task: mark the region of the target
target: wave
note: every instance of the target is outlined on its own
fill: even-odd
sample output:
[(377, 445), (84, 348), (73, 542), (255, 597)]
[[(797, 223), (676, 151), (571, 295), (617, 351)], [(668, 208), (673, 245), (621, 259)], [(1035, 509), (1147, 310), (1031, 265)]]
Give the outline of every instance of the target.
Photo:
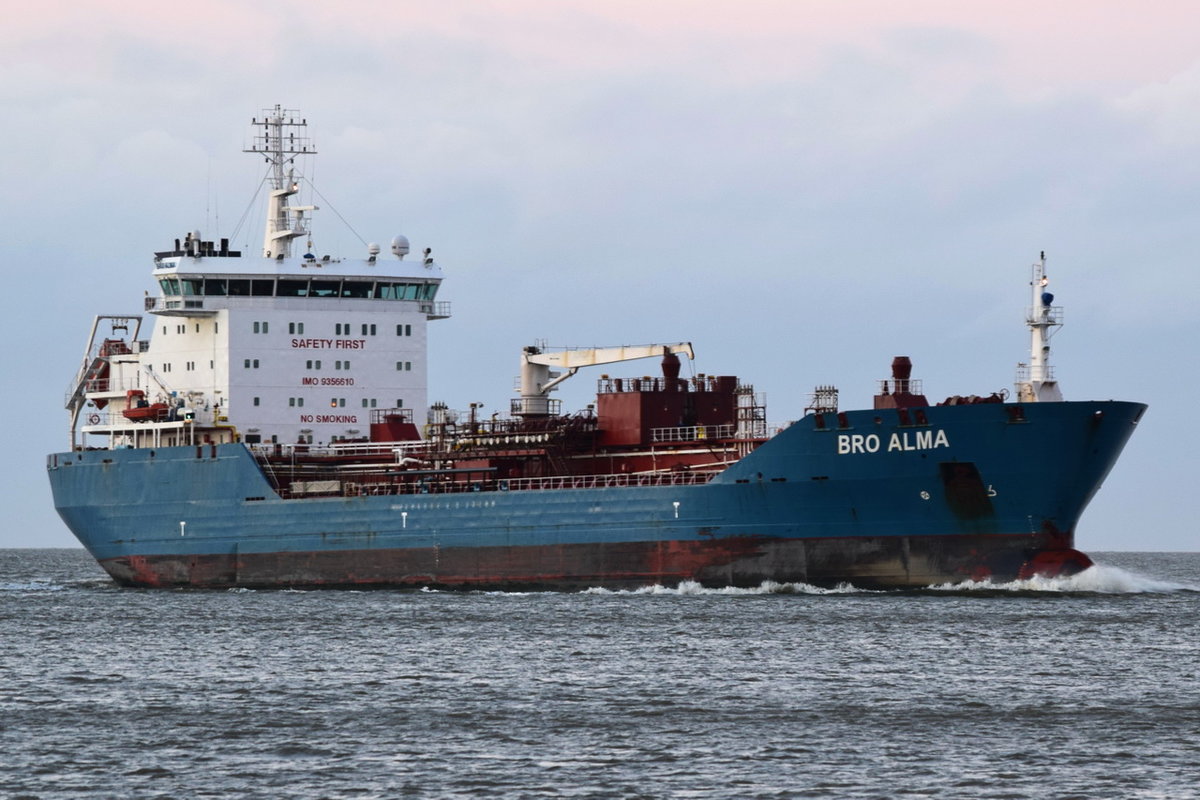
[(974, 592), (978, 591), (1001, 592), (1132, 594), (1188, 592), (1200, 592), (1200, 586), (1157, 579), (1135, 573), (1113, 566), (1097, 564), (1074, 575), (1061, 577), (1036, 577), (999, 583), (988, 580), (941, 584), (928, 587), (932, 591), (957, 592)]
[(841, 583), (832, 588), (816, 586), (804, 583), (766, 581), (756, 587), (705, 587), (694, 581), (684, 581), (675, 586), (654, 585), (633, 589), (614, 590), (598, 587), (583, 590), (580, 594), (609, 595), (760, 595), (783, 594), (808, 595), (845, 595), (850, 594), (875, 595), (923, 593), (1034, 593), (1057, 594), (1130, 594), (1200, 592), (1200, 585), (1161, 580), (1107, 565), (1094, 565), (1076, 575), (1052, 578), (1042, 577), (1001, 582), (985, 580), (931, 585), (923, 588), (882, 590), (861, 588), (848, 583)]
[(66, 590), (68, 586), (59, 582), (46, 581), (33, 579), (31, 580), (0, 583), (0, 592), (40, 592), (44, 591), (49, 592)]
[[(849, 583), (841, 583), (831, 588), (796, 582), (765, 581), (756, 587), (706, 587), (695, 581), (683, 581), (673, 586), (658, 584), (631, 589), (588, 588), (577, 593), (588, 595), (741, 596), (764, 595), (875, 595), (925, 593), (950, 594), (961, 593), (1122, 594), (1158, 594), (1182, 592), (1200, 592), (1200, 585), (1159, 579), (1109, 565), (1097, 564), (1073, 576), (1048, 578), (1044, 577), (998, 582), (989, 579), (930, 585), (922, 588), (882, 590), (857, 587)], [(0, 582), (0, 593), (56, 592), (73, 589), (91, 589), (120, 590), (109, 580), (62, 581), (33, 579)], [(491, 590), (482, 594), (517, 596), (547, 594), (543, 592)], [(434, 594), (457, 594), (440, 588), (421, 587), (418, 592)], [(252, 593), (257, 590), (235, 586), (225, 591), (232, 593)], [(301, 589), (281, 589), (281, 593), (308, 593)]]
[(582, 590), (580, 594), (643, 595), (730, 595), (735, 596), (781, 594), (827, 595), (840, 594), (877, 594), (882, 592), (859, 588), (847, 583), (842, 583), (832, 588), (815, 586), (806, 583), (765, 581), (757, 587), (705, 587), (694, 581), (683, 581), (674, 587), (664, 586), (660, 584), (632, 589), (612, 590), (600, 587), (595, 587)]

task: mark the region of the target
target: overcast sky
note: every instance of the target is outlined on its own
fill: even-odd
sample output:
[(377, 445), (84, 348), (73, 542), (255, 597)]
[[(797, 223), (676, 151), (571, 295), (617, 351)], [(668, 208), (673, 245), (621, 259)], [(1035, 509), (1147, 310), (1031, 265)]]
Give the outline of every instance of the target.
[[(696, 372), (739, 375), (765, 395), (773, 423), (798, 418), (815, 384), (837, 384), (844, 409), (866, 405), (894, 355), (908, 354), (931, 399), (1010, 388), (1016, 362), (1027, 359), (1028, 333), (1022, 322), (1030, 263), (1045, 249), (1054, 293), (1067, 314), (1051, 357), (1067, 399), (1140, 399), (1151, 408), (1076, 532), (1083, 550), (1197, 550), (1200, 347), (1200, 6), (1192, 2), (968, 2), (514, 0), (507, 2), (103, 2), (44, 0), (7, 13), (0, 35), (1, 224), (7, 288), (2, 294), (14, 453), (2, 463), (5, 516), (0, 546), (73, 546), (75, 541), (53, 512), (43, 458), (68, 446), (64, 401), (95, 313), (139, 312), (155, 252), (191, 228), (251, 248), (261, 234), (259, 212), (237, 227), (262, 175), (261, 164), (241, 153), (252, 116), (277, 103), (302, 110), (321, 154), (311, 176), (325, 200), (313, 228), (317, 250), (351, 256), (403, 232), (417, 249), (430, 246), (447, 276), (440, 298), (453, 302), (453, 317), (430, 325), (430, 399), (506, 412), (521, 346), (534, 342), (587, 346), (690, 340), (697, 350)], [(559, 392), (567, 408), (587, 404), (597, 376), (580, 373)]]

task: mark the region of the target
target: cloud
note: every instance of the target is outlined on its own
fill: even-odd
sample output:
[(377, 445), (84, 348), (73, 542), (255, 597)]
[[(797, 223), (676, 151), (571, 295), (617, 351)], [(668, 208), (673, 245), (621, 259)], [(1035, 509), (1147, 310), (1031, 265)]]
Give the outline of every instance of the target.
[[(1158, 142), (1164, 146), (1180, 150), (1193, 150), (1200, 145), (1200, 60), (1185, 70), (1173, 75), (1169, 79), (1144, 85), (1115, 100), (1113, 104), (1116, 109), (1152, 129)], [(1195, 159), (1188, 156), (1187, 163), (1194, 163)]]

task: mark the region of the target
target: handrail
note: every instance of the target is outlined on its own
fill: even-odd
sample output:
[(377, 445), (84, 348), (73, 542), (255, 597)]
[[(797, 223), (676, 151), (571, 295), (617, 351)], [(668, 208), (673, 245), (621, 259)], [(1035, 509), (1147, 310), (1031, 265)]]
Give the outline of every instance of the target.
[[(294, 498), (336, 495), (350, 496), (371, 495), (391, 496), (402, 495), (443, 495), (490, 492), (565, 490), (702, 485), (712, 480), (720, 471), (668, 471), (641, 473), (624, 473), (518, 478), (496, 478), (481, 471), (478, 477), (472, 475), (473, 470), (438, 471), (421, 469), (419, 479), (396, 483), (364, 479), (372, 477), (372, 472), (349, 473), (328, 479), (330, 486), (319, 492), (308, 491), (309, 479), (297, 481), (304, 486), (304, 491), (293, 490), (288, 482), (281, 480), (274, 460), (259, 455), (258, 459), (268, 477), (278, 487), (281, 498)], [(454, 476), (454, 480), (438, 480), (439, 475)]]
[(719, 425), (702, 425), (692, 426), (655, 428), (651, 429), (651, 442), (683, 442), (698, 441), (710, 439), (726, 439), (735, 437), (737, 427), (732, 424), (723, 424)]
[(612, 488), (675, 485), (696, 485), (706, 483), (717, 473), (710, 472), (675, 471), (648, 473), (621, 473), (590, 475), (574, 475), (542, 477), (501, 479), (497, 488), (511, 490), (538, 490)]

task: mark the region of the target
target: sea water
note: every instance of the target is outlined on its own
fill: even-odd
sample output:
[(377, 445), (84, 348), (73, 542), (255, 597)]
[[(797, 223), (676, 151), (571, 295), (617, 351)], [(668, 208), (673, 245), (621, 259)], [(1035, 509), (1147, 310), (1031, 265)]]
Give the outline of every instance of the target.
[(707, 590), (691, 584), (630, 592), (504, 593), (405, 591), (173, 591), (117, 589), (82, 550), (0, 550), (0, 798), (390, 798), (394, 797), (737, 798), (1186, 798), (1200, 795), (1200, 554), (1111, 553), (1097, 556), (1099, 566), (1073, 578), (892, 592), (770, 584), (755, 590)]

